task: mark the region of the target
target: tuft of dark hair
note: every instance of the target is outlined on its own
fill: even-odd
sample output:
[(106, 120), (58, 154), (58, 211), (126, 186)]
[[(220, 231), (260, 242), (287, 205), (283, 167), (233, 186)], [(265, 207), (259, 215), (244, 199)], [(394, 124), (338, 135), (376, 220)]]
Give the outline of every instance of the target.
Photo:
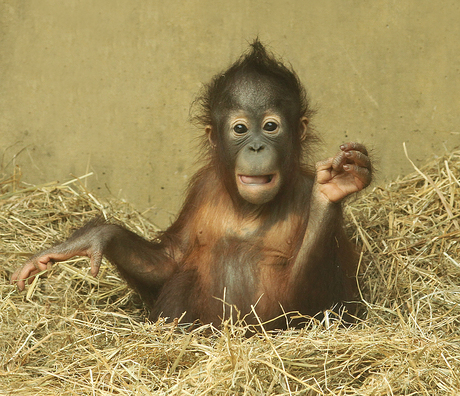
[(266, 77), (279, 83), (290, 95), (298, 104), (298, 118), (305, 117), (310, 118), (315, 112), (310, 108), (305, 89), (295, 71), (276, 58), (273, 54), (268, 52), (263, 44), (256, 38), (250, 46), (249, 51), (241, 56), (238, 60), (225, 71), (217, 74), (208, 84), (204, 85), (202, 92), (197, 98), (193, 105), (197, 107), (197, 113), (191, 118), (195, 123), (202, 126), (213, 125), (213, 115), (215, 111), (221, 104), (223, 95), (227, 92), (229, 83), (239, 76), (245, 75), (251, 73)]

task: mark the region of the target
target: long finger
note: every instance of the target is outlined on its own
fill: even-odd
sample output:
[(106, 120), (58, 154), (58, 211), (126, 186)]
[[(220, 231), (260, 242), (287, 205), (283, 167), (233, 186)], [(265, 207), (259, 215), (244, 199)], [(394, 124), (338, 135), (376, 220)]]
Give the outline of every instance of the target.
[(52, 253), (53, 248), (52, 248), (33, 257), (21, 267), (13, 273), (10, 283), (12, 284), (16, 283), (18, 288), (21, 292), (25, 287), (25, 281), (28, 279), (30, 283), (38, 273), (47, 270), (50, 264), (54, 263), (56, 261), (63, 261), (73, 256), (70, 254)]
[(327, 170), (331, 168), (332, 167), (332, 163), (334, 159), (335, 158), (331, 157), (324, 160), (320, 161), (316, 163), (316, 170), (319, 171)]
[(91, 254), (90, 260), (91, 266), (91, 273), (94, 277), (98, 274), (102, 260), (103, 255), (102, 254), (102, 253), (98, 251)]
[(365, 154), (359, 151), (352, 150), (350, 151), (343, 152), (346, 158), (348, 163), (353, 163), (359, 166), (364, 167), (368, 169), (371, 169), (371, 163), (369, 157)]
[(25, 264), (25, 265), (14, 272), (11, 278), (10, 284), (16, 283), (18, 288), (21, 292), (25, 287), (25, 281), (28, 279), (32, 281), (35, 275), (44, 270), (46, 270), (46, 265), (40, 264), (30, 261)]
[(332, 163), (332, 167), (334, 171), (338, 172), (342, 171), (343, 167), (343, 165), (347, 163), (347, 159), (346, 152), (342, 151), (339, 151), (333, 159)]
[(316, 163), (316, 182), (320, 184), (322, 184), (326, 183), (331, 179), (332, 175), (332, 163), (334, 159), (332, 157), (325, 160)]
[(351, 150), (358, 151), (362, 153), (367, 156), (368, 154), (368, 152), (366, 148), (363, 144), (355, 142), (349, 142), (341, 145), (340, 148), (341, 150), (346, 152)]
[(343, 168), (348, 173), (352, 174), (355, 178), (355, 179), (359, 180), (362, 185), (358, 187), (362, 189), (370, 184), (371, 180), (371, 173), (369, 169), (352, 164), (345, 164)]

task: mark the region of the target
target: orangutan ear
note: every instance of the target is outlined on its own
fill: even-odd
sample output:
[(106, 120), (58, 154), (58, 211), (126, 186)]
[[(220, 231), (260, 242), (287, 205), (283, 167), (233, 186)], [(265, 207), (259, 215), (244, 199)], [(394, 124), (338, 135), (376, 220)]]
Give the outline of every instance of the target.
[(307, 138), (308, 134), (308, 127), (309, 121), (307, 117), (302, 117), (300, 120), (300, 127), (299, 125), (300, 133), (300, 138), (302, 142)]
[(211, 125), (207, 125), (205, 128), (205, 130), (209, 143), (213, 149), (214, 148), (216, 147), (216, 143), (214, 135), (212, 126)]

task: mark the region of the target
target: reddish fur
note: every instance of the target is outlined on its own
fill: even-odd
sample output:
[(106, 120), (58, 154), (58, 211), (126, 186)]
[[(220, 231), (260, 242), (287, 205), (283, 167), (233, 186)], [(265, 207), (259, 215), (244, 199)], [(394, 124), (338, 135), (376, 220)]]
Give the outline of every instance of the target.
[[(332, 247), (328, 246), (324, 262), (318, 264), (301, 279), (291, 279), (290, 272), (293, 261), (302, 241), (308, 219), (309, 201), (313, 181), (311, 175), (305, 173), (284, 201), (276, 201), (260, 213), (238, 210), (224, 186), (211, 167), (206, 167), (196, 176), (178, 220), (165, 232), (161, 240), (182, 241), (169, 246), (178, 265), (174, 273), (163, 287), (158, 300), (147, 301), (152, 310), (151, 319), (161, 314), (172, 318), (187, 310), (184, 321), (192, 321), (198, 318), (205, 322), (220, 322), (223, 312), (224, 286), (226, 290), (226, 302), (234, 305), (245, 314), (250, 314), (251, 305), (257, 302), (256, 311), (262, 320), (268, 320), (290, 311), (299, 311), (304, 314), (314, 315), (323, 309), (329, 308), (335, 303), (353, 299), (355, 294), (354, 279), (355, 261), (351, 245), (345, 237), (340, 223), (330, 234), (332, 238), (337, 240)], [(270, 327), (283, 327), (286, 319), (273, 323)], [(245, 272), (245, 280), (238, 278), (238, 271)], [(250, 315), (247, 321), (254, 322), (254, 318)], [(242, 288), (241, 281), (246, 282)]]

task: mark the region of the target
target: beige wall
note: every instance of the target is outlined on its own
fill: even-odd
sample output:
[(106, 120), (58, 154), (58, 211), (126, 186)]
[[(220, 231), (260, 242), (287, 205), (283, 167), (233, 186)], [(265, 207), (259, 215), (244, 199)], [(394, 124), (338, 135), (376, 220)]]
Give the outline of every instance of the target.
[(374, 148), (381, 180), (412, 170), (404, 156), (402, 143), (406, 141), (412, 159), (419, 163), (460, 145), (460, 97), (460, 3), (453, 1), (409, 1), (223, 0), (151, 0), (57, 0), (11, 1), (0, 0), (0, 153), (3, 157), (3, 172), (11, 171), (12, 159), (23, 168), (24, 180), (35, 184), (82, 175), (90, 170), (94, 172), (87, 185), (102, 195), (110, 192), (135, 204), (141, 210), (151, 208), (149, 216), (161, 226), (166, 226), (182, 202), (183, 190), (194, 168), (196, 130), (188, 124), (189, 106), (200, 86), (237, 57), (257, 34), (276, 53), (293, 64), (319, 110), (314, 122), (326, 143), (317, 156), (333, 154), (341, 142), (349, 140), (362, 141)]

